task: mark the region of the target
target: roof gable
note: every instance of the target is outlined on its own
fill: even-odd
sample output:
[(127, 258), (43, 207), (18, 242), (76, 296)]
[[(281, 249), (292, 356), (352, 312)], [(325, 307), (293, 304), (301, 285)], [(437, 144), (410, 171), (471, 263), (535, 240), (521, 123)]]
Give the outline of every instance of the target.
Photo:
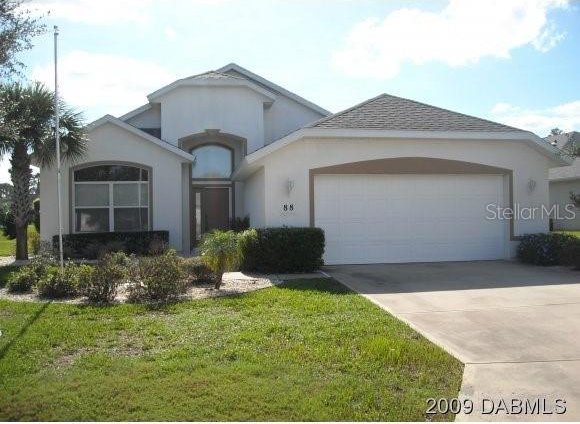
[(411, 100), (386, 94), (383, 94), (309, 125), (314, 128), (353, 129), (366, 129), (408, 131), (445, 131), (502, 132), (525, 131), (498, 123)]
[(117, 126), (137, 136), (162, 148), (188, 161), (192, 161), (195, 159), (191, 155), (172, 144), (155, 137), (111, 115), (106, 115), (89, 124), (86, 128), (87, 132), (89, 132), (101, 126), (109, 123)]
[(219, 72), (234, 76), (241, 78), (247, 79), (251, 81), (272, 93), (285, 96), (310, 109), (324, 116), (330, 115), (331, 112), (311, 102), (296, 94), (291, 92), (276, 84), (234, 63), (231, 63), (218, 69)]

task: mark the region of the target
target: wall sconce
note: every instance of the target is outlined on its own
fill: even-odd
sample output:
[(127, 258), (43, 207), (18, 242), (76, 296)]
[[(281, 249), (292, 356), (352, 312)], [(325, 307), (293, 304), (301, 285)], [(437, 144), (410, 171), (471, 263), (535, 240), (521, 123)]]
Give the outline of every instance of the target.
[(535, 189), (537, 184), (535, 180), (531, 179), (529, 179), (527, 185), (528, 193), (531, 194)]
[(286, 182), (286, 192), (289, 197), (294, 187), (295, 182), (289, 178), (288, 178)]

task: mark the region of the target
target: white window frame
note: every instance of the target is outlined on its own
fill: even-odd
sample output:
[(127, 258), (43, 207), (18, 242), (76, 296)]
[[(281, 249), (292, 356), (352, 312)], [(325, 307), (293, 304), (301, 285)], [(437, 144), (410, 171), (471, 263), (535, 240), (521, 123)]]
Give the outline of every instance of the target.
[[(114, 225), (114, 213), (115, 209), (131, 209), (140, 208), (147, 209), (148, 216), (147, 229), (145, 230), (135, 230), (138, 231), (151, 231), (151, 200), (150, 181), (78, 181), (73, 181), (72, 200), (73, 209), (72, 224), (73, 233), (92, 233), (89, 231), (79, 231), (76, 227), (76, 213), (77, 209), (109, 209), (109, 232), (115, 232)], [(108, 185), (109, 205), (105, 206), (77, 206), (76, 201), (76, 185)], [(114, 206), (114, 184), (137, 184), (138, 190), (138, 205), (126, 206)], [(142, 185), (146, 185), (148, 201), (146, 206), (141, 204)], [(149, 179), (151, 175), (149, 171)]]

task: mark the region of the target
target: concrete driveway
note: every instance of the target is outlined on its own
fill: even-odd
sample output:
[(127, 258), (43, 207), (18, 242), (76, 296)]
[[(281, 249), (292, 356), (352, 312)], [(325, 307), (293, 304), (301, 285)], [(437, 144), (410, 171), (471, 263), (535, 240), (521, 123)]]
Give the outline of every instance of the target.
[[(580, 272), (557, 267), (553, 268), (535, 267), (507, 261), (471, 262), (330, 266), (324, 270), (336, 279), (401, 319), (466, 364), (460, 397), (472, 399), (478, 413), (457, 415), (457, 420), (548, 420), (580, 420)], [(518, 412), (518, 400), (512, 405), (512, 399), (528, 400), (528, 409), (532, 411), (535, 405), (542, 411), (553, 411), (556, 399), (566, 400), (566, 414), (506, 414), (500, 401), (504, 400), (512, 412)]]

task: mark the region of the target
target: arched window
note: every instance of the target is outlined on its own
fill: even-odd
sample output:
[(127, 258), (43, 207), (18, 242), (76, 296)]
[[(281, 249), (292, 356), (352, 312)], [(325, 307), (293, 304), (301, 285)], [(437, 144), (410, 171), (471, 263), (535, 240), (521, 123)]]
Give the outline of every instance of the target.
[(192, 178), (196, 179), (230, 179), (232, 172), (232, 163), (233, 161), (232, 152), (229, 148), (215, 144), (205, 145), (193, 149), (191, 153), (195, 158), (192, 168)]
[(100, 232), (149, 230), (150, 226), (150, 173), (148, 169), (138, 166), (114, 164), (102, 164), (80, 168), (74, 171), (73, 187), (72, 194), (73, 198), (74, 232)]

